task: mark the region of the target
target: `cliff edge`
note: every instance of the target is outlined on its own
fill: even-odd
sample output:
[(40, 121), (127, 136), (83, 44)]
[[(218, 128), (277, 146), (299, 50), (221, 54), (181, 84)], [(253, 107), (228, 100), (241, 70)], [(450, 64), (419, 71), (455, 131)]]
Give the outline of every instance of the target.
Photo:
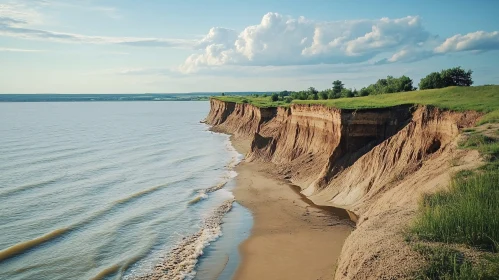
[[(456, 144), (461, 129), (473, 126), (481, 115), (475, 112), (452, 112), (428, 106), (403, 105), (378, 109), (349, 110), (332, 108), (321, 105), (292, 104), (289, 108), (260, 108), (249, 104), (228, 102), (210, 99), (211, 109), (205, 121), (216, 131), (232, 134), (237, 138), (251, 139), (251, 148), (247, 156), (247, 161), (262, 161), (275, 163), (275, 174), (300, 187), (303, 193), (316, 204), (344, 208), (354, 213), (358, 218), (356, 230), (348, 237), (343, 247), (335, 277), (337, 279), (398, 279), (410, 277), (410, 273), (418, 268), (420, 256), (413, 252), (403, 240), (403, 231), (416, 213), (418, 201), (423, 193), (432, 193), (447, 187), (452, 172), (475, 167), (481, 162), (477, 151), (457, 149)], [(455, 159), (459, 159), (460, 165), (450, 164)]]

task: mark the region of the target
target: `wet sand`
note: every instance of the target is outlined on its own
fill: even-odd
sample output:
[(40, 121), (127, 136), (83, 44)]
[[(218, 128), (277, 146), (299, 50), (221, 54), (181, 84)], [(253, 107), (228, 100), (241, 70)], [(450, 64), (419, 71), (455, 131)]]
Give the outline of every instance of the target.
[[(271, 164), (251, 163), (244, 161), (235, 168), (238, 173), (234, 194), (237, 201), (252, 212), (254, 219), (254, 224), (249, 238), (240, 245), (242, 260), (234, 278), (238, 280), (259, 279), (333, 279), (337, 260), (342, 248), (344, 241), (353, 228), (348, 220), (341, 220), (349, 215), (345, 212), (337, 212), (330, 209), (315, 206), (305, 199), (286, 182), (272, 177), (265, 171), (272, 168)], [(232, 139), (233, 145), (239, 152), (245, 154), (248, 150), (250, 144), (246, 141), (241, 141)]]

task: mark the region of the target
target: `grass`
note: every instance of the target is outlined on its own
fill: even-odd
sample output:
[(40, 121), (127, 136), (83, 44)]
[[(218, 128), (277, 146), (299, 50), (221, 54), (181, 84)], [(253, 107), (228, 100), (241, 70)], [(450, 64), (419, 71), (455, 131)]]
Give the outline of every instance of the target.
[(227, 102), (242, 103), (248, 103), (260, 108), (281, 107), (289, 107), (291, 103), (287, 103), (284, 101), (272, 101), (271, 102), (270, 97), (263, 97), (243, 96), (217, 96), (212, 98)]
[[(329, 100), (293, 100), (291, 104), (322, 104), (329, 107), (333, 107), (343, 109), (358, 109), (381, 108), (407, 104), (414, 105), (412, 104), (430, 105), (441, 108), (458, 111), (463, 111), (472, 110), (487, 113), (480, 119), (480, 124), (487, 123), (499, 122), (499, 85), (489, 85), (487, 86), (465, 87), (451, 87), (440, 89), (426, 90), (369, 96), (363, 97), (333, 99)], [(270, 97), (232, 96), (217, 96), (216, 99), (230, 102), (243, 103), (244, 99), (249, 103), (259, 107), (273, 107), (282, 106), (286, 107), (290, 105), (283, 101), (274, 102), (270, 101)]]
[[(422, 241), (462, 244), (469, 246), (479, 255), (479, 263), (472, 263), (464, 259), (460, 252), (446, 248), (444, 244), (431, 247), (417, 243), (413, 248), (425, 258), (426, 266), (418, 272), (418, 279), (499, 279), (499, 206), (499, 138), (486, 136), (475, 130), (470, 129), (465, 136), (464, 140), (459, 143), (459, 148), (478, 150), (486, 160), (486, 164), (478, 170), (464, 170), (454, 175), (449, 190), (423, 196), (421, 201), (418, 215), (410, 230), (417, 240)], [(491, 253), (483, 253), (487, 250)]]
[(499, 260), (494, 256), (489, 256), (485, 258), (479, 263), (475, 264), (468, 260), (466, 258), (462, 253), (456, 250), (437, 246), (432, 247), (420, 244), (413, 245), (414, 250), (423, 256), (426, 261), (426, 265), (415, 275), (416, 279), (450, 279), (454, 280), (485, 279), (496, 279), (499, 274)]
[(465, 140), (458, 144), (460, 147), (466, 149), (475, 149), (479, 151), (482, 155), (488, 162), (480, 169), (487, 170), (499, 170), (499, 139), (487, 136), (477, 133), (473, 133)]
[(477, 172), (467, 176), (456, 176), (453, 180), (449, 191), (445, 191), (434, 194), (424, 196), (421, 203), (419, 216), (417, 218), (412, 230), (421, 240), (451, 243), (457, 243), (470, 245), (485, 250), (498, 252), (497, 241), (499, 241), (499, 171), (488, 171), (486, 172)]

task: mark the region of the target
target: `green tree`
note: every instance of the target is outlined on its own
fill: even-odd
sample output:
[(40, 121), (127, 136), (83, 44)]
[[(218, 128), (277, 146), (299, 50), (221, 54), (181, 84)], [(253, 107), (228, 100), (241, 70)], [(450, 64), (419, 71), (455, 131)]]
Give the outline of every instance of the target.
[(441, 71), (441, 75), (444, 82), (445, 86), (471, 86), (473, 83), (472, 79), (472, 75), (473, 71), (471, 70), (466, 71), (460, 67), (456, 67), (444, 70)]
[(364, 87), (359, 91), (359, 95), (362, 96), (366, 96), (370, 95), (370, 90), (368, 88)]
[(326, 90), (324, 90), (320, 92), (319, 95), (320, 99), (326, 100), (327, 98), (328, 100), (328, 91)]
[(308, 91), (308, 98), (306, 99), (318, 100), (318, 91), (313, 87), (309, 87), (307, 91)]
[(332, 89), (327, 90), (328, 92), (328, 99), (336, 99), (340, 97), (341, 93), (340, 94), (336, 94)]
[(273, 93), (270, 98), (271, 98), (271, 101), (275, 102), (279, 100), (279, 95), (277, 93)]
[(350, 98), (354, 96), (352, 89), (343, 89), (341, 93), (341, 97), (348, 98)]
[(286, 89), (285, 91), (281, 91), (279, 94), (280, 97), (283, 98), (290, 95), (290, 94)]
[(413, 80), (408, 77), (404, 75), (400, 77), (397, 82), (398, 83), (397, 87), (398, 91), (399, 89), (401, 92), (412, 91), (416, 89), (413, 87)]
[(426, 89), (430, 89), (441, 88), (451, 86), (470, 86), (473, 84), (472, 75), (473, 71), (471, 70), (466, 71), (460, 67), (448, 68), (450, 69), (441, 70), (440, 73), (436, 72), (433, 72), (420, 80), (419, 87), (422, 90)]
[(337, 95), (341, 94), (341, 93), (344, 88), (344, 84), (339, 80), (337, 80), (332, 83), (333, 85), (333, 93), (334, 91), (335, 95)]
[(354, 94), (352, 95), (356, 97), (359, 96), (359, 93), (356, 89), (355, 87), (352, 93)]
[(221, 96), (225, 96), (225, 92), (224, 94), (222, 91)]
[(387, 76), (387, 78), (380, 79), (374, 84), (369, 85), (367, 88), (361, 90), (360, 96), (373, 95), (391, 93), (409, 91), (415, 90), (412, 84), (412, 79), (406, 76), (402, 76), (398, 78), (391, 76)]
[(419, 84), (419, 88), (422, 90), (429, 89), (441, 88), (444, 87), (444, 83), (440, 73), (438, 72), (432, 72), (424, 78), (422, 78)]

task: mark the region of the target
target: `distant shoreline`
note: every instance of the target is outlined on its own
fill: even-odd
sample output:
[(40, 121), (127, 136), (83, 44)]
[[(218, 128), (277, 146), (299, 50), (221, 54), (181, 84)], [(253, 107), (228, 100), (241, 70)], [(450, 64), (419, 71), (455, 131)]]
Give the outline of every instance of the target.
[(119, 102), (142, 101), (208, 101), (212, 94), (187, 94), (183, 95), (179, 94), (0, 94), (0, 102)]
[[(112, 102), (137, 101), (207, 101), (214, 96), (222, 94), (218, 92), (192, 92), (190, 93), (135, 93), (122, 94), (118, 93), (106, 94), (87, 94), (79, 93), (71, 94), (67, 93), (61, 94), (57, 93), (23, 94), (0, 94), (0, 102), (101, 102), (105, 101)], [(250, 95), (256, 92), (226, 92), (225, 95)]]

